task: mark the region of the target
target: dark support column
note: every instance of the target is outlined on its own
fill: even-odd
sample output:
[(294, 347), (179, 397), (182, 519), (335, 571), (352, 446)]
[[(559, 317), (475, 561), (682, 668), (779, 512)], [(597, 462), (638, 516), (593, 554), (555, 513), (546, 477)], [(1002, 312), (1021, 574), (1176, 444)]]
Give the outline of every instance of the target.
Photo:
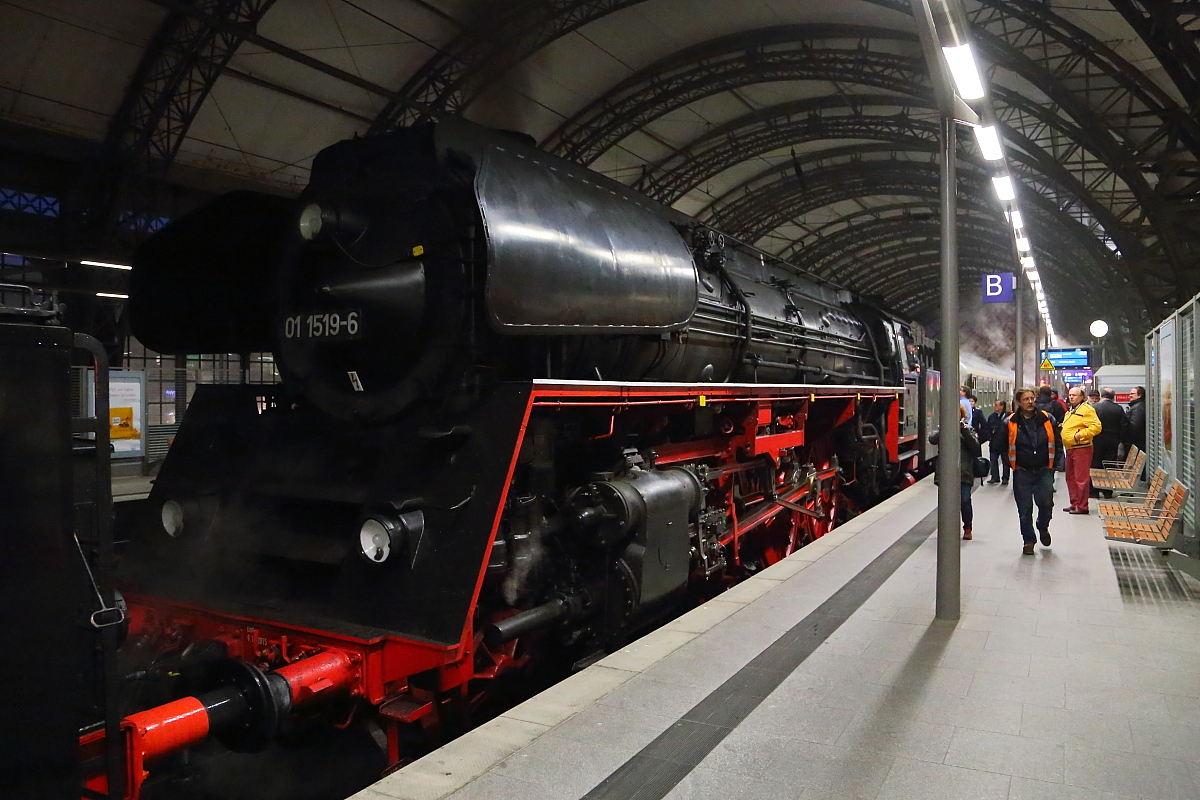
[(1024, 342), (1022, 297), (1024, 296), (1026, 279), (1022, 270), (1017, 273), (1015, 292), (1015, 356), (1014, 363), (1015, 383), (1014, 390), (1024, 385), (1024, 361)]
[(941, 406), (939, 412), (941, 433), (938, 462), (938, 520), (936, 586), (936, 615), (938, 619), (955, 620), (960, 617), (961, 588), (960, 583), (960, 464), (958, 388), (960, 384), (959, 367), (959, 301), (957, 247), (956, 156), (956, 123), (952, 116), (943, 114), (942, 120), (941, 227)]

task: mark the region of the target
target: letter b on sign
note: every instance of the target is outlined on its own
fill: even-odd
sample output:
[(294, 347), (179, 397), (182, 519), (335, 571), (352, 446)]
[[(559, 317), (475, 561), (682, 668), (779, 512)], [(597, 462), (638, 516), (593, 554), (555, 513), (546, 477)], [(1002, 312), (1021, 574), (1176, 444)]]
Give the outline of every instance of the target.
[(982, 301), (986, 303), (1004, 303), (1013, 301), (1014, 291), (1014, 273), (998, 273), (996, 274), (986, 274), (982, 276)]

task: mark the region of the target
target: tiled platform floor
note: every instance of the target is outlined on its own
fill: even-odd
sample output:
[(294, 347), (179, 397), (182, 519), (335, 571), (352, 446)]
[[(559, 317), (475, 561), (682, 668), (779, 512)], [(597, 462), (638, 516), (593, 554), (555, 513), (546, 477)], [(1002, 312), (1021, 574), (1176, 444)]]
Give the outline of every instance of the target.
[(933, 622), (935, 540), (930, 538), (881, 589), (694, 771), (669, 798), (877, 798), (881, 800), (981, 799), (1200, 798), (1200, 584), (1164, 573), (1149, 550), (1104, 541), (1098, 518), (1055, 513), (1052, 547), (1024, 557), (1009, 487), (983, 486), (974, 493), (975, 538), (962, 549), (963, 614), (956, 626)]
[[(975, 539), (962, 548), (963, 615), (956, 625), (933, 621), (935, 539), (929, 538), (877, 592), (687, 776), (668, 797), (724, 800), (770, 798), (987, 799), (1200, 798), (1200, 584), (1165, 573), (1149, 549), (1113, 545), (1103, 539), (1098, 518), (1054, 513), (1053, 546), (1023, 557), (1010, 488), (984, 486), (975, 491)], [(802, 616), (816, 585), (789, 594), (784, 573), (782, 584), (738, 611), (732, 605), (737, 588), (709, 610), (733, 624), (720, 624), (632, 680), (620, 676), (594, 691), (597, 701), (560, 723), (547, 734), (509, 755), (488, 756), (487, 741), (472, 745), (465, 758), (487, 764), (453, 799), (578, 798), (584, 795)], [(885, 518), (903, 530), (929, 511), (932, 488), (919, 486)], [(847, 557), (838, 556), (813, 563), (817, 584), (846, 580)], [(504, 736), (503, 726), (536, 725), (519, 707), (491, 736)], [(358, 797), (393, 798), (410, 794), (380, 785)], [(461, 754), (439, 762), (454, 770)], [(1058, 500), (1066, 502), (1060, 474)]]

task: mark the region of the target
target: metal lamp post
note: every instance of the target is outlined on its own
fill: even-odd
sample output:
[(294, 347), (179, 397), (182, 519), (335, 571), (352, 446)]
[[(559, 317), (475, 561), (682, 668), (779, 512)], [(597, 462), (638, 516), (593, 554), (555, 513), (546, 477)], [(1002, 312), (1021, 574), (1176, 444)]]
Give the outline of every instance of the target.
[(958, 327), (958, 289), (956, 167), (956, 121), (968, 114), (979, 119), (954, 92), (935, 26), (928, 0), (917, 0), (912, 7), (941, 119), (941, 263), (940, 267), (941, 299), (941, 401), (939, 411), (940, 442), (937, 468), (938, 488), (938, 521), (935, 613), (938, 619), (957, 620), (961, 610), (959, 509), (960, 491), (959, 405), (957, 401), (960, 351)]
[(1105, 320), (1097, 319), (1092, 322), (1089, 327), (1089, 331), (1094, 338), (1095, 342), (1094, 351), (1100, 354), (1098, 355), (1096, 367), (1103, 366), (1105, 360), (1103, 357), (1103, 341), (1109, 330), (1109, 326)]

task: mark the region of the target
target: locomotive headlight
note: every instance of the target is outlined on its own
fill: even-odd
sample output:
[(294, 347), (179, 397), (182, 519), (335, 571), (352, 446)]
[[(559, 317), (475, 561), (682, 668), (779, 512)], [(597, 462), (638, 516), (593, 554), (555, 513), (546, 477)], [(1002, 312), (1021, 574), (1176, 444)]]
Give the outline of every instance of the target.
[(417, 510), (395, 513), (390, 509), (370, 513), (362, 519), (358, 535), (359, 551), (362, 557), (375, 564), (381, 564), (391, 560), (415, 559), (420, 547), (425, 525), (424, 512)]
[(303, 208), (297, 220), (298, 231), (303, 240), (310, 242), (335, 239), (343, 246), (353, 245), (362, 237), (368, 226), (368, 217), (358, 211), (350, 204), (340, 201), (327, 200), (323, 203), (310, 203)]
[(167, 500), (163, 505), (161, 509), (161, 523), (164, 530), (167, 534), (173, 537), (178, 537), (183, 530), (184, 526), (184, 515), (182, 506), (176, 500)]
[(301, 237), (306, 241), (312, 241), (319, 236), (324, 222), (325, 213), (319, 204), (311, 203), (304, 208), (299, 217), (298, 226)]
[(359, 545), (362, 556), (373, 563), (383, 563), (390, 557), (392, 549), (392, 533), (397, 527), (389, 521), (374, 517), (370, 517), (362, 523), (359, 533)]

